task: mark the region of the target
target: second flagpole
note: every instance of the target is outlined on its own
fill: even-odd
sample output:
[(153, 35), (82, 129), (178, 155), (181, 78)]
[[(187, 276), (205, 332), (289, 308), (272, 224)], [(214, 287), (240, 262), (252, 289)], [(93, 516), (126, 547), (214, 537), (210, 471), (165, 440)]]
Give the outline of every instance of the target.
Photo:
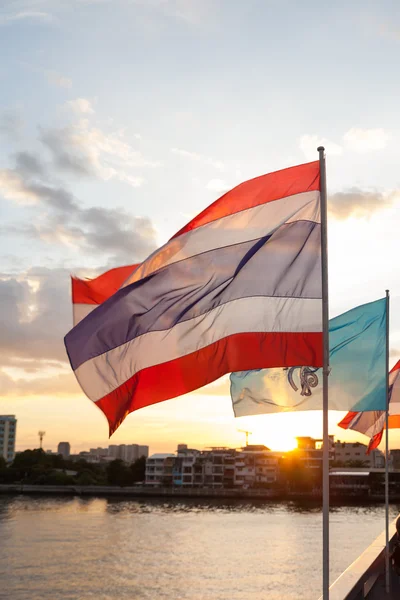
[(389, 393), (389, 313), (390, 301), (389, 290), (386, 290), (386, 410), (385, 425), (386, 429), (385, 434), (385, 539), (386, 543), (385, 554), (386, 578), (386, 593), (390, 594), (390, 564), (389, 541), (389, 400), (390, 402)]
[(323, 337), (323, 554), (322, 558), (323, 568), (323, 600), (329, 600), (329, 483), (329, 450), (328, 411), (329, 407), (328, 396), (329, 354), (329, 310), (328, 287), (328, 264), (327, 241), (327, 196), (326, 173), (325, 150), (323, 146), (318, 147), (320, 171), (321, 229), (321, 256), (322, 278), (322, 315)]

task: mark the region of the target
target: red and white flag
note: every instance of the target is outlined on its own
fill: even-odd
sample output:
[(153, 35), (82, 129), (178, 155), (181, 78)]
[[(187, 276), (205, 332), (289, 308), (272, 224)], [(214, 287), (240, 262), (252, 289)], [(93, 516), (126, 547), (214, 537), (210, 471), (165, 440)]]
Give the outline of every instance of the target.
[(81, 279), (73, 276), (71, 277), (72, 291), (73, 315), (73, 322), (74, 326), (117, 291), (131, 274), (138, 265), (134, 265), (119, 267), (110, 270), (93, 279)]
[[(338, 425), (345, 429), (351, 429), (359, 432), (371, 438), (368, 447), (367, 454), (378, 447), (381, 441), (385, 427), (386, 415), (386, 411), (369, 411), (365, 412), (349, 412)], [(389, 374), (389, 429), (400, 428), (400, 361), (398, 361)]]
[(112, 434), (129, 413), (143, 407), (191, 392), (233, 371), (271, 367), (304, 365), (323, 366), (322, 319), (320, 182), (319, 162), (314, 162), (259, 177), (241, 184), (214, 202), (132, 272), (120, 289), (78, 323), (66, 336), (65, 341), (71, 365), (82, 388), (106, 415)]

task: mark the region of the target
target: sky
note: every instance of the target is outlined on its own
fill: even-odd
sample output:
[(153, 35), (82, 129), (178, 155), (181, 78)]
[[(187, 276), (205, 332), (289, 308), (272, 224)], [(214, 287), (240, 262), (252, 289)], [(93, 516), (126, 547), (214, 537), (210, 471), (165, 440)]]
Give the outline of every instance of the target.
[[(400, 277), (397, 265), (400, 223), (400, 134), (398, 59), (400, 48), (400, 4), (394, 0), (323, 3), (310, 0), (86, 0), (2, 0), (0, 7), (0, 192), (0, 413), (17, 415), (17, 450), (38, 446), (38, 430), (45, 430), (44, 448), (55, 449), (59, 441), (70, 441), (73, 452), (109, 444), (105, 415), (82, 394), (68, 363), (62, 339), (72, 325), (70, 274), (91, 277), (109, 268), (141, 261), (226, 190), (251, 177), (318, 158), (316, 149), (321, 143), (326, 146), (329, 202), (329, 261), (330, 317), (391, 292), (390, 363), (400, 358)], [(201, 448), (220, 445), (239, 446), (245, 442), (244, 429), (252, 432), (248, 441), (279, 449), (289, 448), (295, 435), (322, 436), (322, 415), (312, 412), (234, 419), (227, 378), (181, 398), (143, 409), (127, 417), (110, 442), (149, 444), (151, 452), (174, 451), (178, 442)], [(330, 432), (342, 440), (366, 440), (363, 436), (336, 428), (344, 413), (330, 413)], [(391, 447), (400, 447), (400, 431), (390, 434)]]

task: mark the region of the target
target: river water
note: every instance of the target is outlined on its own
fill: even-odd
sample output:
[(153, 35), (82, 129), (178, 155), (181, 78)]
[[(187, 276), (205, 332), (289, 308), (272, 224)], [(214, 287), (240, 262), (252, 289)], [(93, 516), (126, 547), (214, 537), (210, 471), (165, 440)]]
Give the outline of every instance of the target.
[[(290, 502), (284, 503), (153, 501), (31, 497), (24, 496), (4, 497), (0, 498), (0, 598), (10, 600), (254, 600), (317, 600), (321, 591), (321, 530), (322, 520), (320, 508)], [(331, 515), (331, 581), (335, 579), (384, 529), (384, 506), (343, 507), (333, 508)], [(390, 508), (394, 519), (397, 515), (397, 506)]]

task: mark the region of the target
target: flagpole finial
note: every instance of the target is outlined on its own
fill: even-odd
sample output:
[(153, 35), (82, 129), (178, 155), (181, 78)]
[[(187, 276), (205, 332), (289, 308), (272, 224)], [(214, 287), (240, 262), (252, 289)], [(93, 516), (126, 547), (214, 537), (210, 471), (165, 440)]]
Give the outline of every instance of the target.
[(317, 150), (320, 154), (320, 152), (325, 152), (325, 147), (323, 146), (319, 146), (317, 149)]

